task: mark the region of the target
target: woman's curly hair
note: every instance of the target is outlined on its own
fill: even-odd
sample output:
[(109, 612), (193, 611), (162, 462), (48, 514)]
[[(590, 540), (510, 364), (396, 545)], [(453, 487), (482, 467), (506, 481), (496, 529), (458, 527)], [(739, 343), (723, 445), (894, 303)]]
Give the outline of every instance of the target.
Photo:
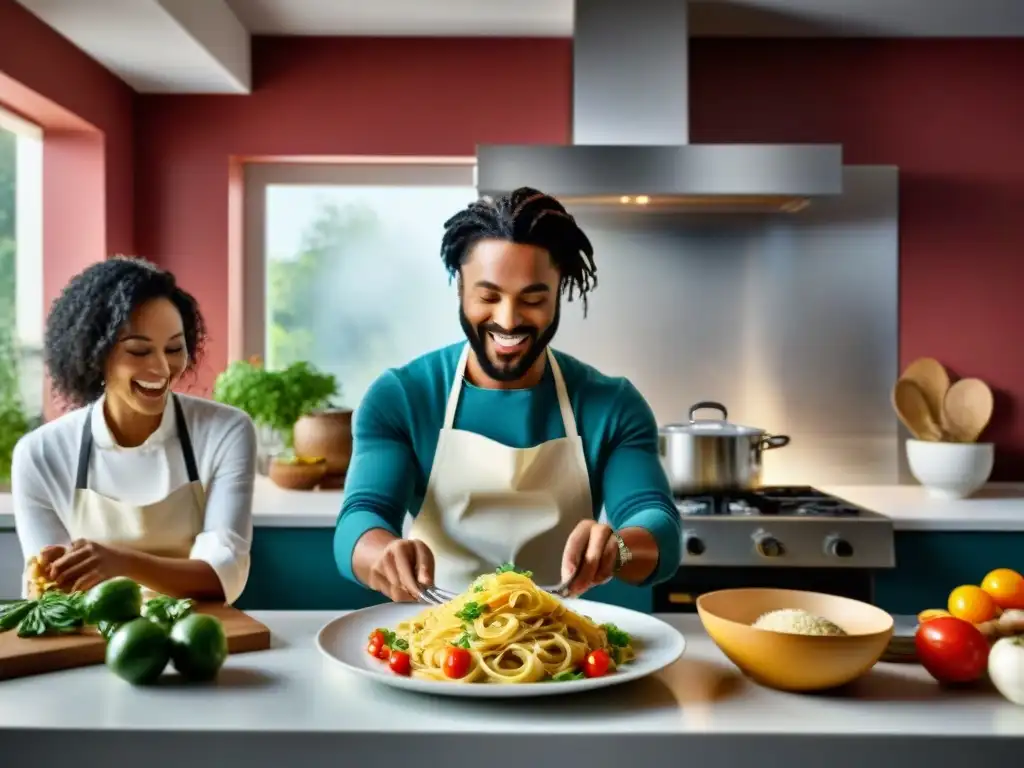
[(44, 344), (45, 360), (55, 391), (72, 405), (82, 406), (97, 400), (103, 393), (106, 361), (136, 308), (150, 300), (164, 298), (172, 302), (181, 314), (188, 357), (188, 370), (193, 370), (201, 359), (206, 337), (206, 326), (195, 298), (179, 287), (173, 275), (144, 260), (120, 256), (91, 265), (72, 279), (52, 305), (47, 319)]

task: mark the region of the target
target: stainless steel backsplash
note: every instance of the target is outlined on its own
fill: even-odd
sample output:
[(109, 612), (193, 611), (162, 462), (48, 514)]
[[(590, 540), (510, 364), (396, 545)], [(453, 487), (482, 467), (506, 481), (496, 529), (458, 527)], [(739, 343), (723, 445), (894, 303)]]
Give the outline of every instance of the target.
[(765, 483), (834, 484), (896, 483), (900, 476), (900, 431), (890, 403), (890, 391), (898, 372), (898, 171), (895, 167), (859, 166), (844, 169), (844, 195), (817, 201), (800, 214), (636, 214), (577, 212), (577, 218), (595, 246), (599, 282), (584, 320), (579, 302), (563, 304), (561, 327), (553, 345), (613, 375), (626, 375), (648, 399), (660, 424), (685, 420), (691, 403), (711, 399), (727, 405), (730, 420), (792, 436), (791, 445), (765, 453)]

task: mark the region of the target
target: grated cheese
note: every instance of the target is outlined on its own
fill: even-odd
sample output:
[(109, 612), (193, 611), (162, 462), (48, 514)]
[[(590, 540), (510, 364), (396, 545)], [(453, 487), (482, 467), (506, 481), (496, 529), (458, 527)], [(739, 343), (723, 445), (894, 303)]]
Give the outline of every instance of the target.
[(844, 630), (829, 620), (813, 615), (806, 611), (795, 609), (781, 609), (765, 613), (757, 619), (752, 626), (756, 628), (772, 631), (793, 634), (819, 636), (838, 636), (847, 634)]

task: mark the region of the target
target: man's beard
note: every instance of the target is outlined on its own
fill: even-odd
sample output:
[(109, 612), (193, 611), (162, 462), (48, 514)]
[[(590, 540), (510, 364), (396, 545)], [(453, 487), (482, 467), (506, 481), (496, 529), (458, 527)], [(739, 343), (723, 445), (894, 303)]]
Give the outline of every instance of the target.
[[(520, 326), (513, 329), (505, 329), (493, 323), (483, 323), (476, 327), (472, 325), (466, 316), (460, 303), (459, 313), (460, 323), (481, 368), (486, 375), (495, 381), (512, 382), (522, 378), (544, 352), (558, 328), (561, 307), (557, 305), (551, 324), (539, 335), (535, 326)], [(497, 365), (489, 356), (487, 346), (488, 335), (490, 331), (513, 336), (526, 334), (529, 338), (529, 345), (525, 351), (511, 355), (500, 355)]]

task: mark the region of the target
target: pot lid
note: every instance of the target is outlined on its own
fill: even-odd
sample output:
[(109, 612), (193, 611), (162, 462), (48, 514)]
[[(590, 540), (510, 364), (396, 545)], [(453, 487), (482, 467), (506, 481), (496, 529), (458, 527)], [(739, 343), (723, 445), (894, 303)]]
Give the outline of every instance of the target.
[[(765, 435), (767, 430), (758, 428), (735, 424), (728, 421), (728, 413), (726, 407), (719, 403), (711, 401), (701, 401), (691, 406), (689, 410), (689, 422), (669, 424), (662, 427), (661, 432), (681, 433), (708, 436), (735, 437)], [(722, 419), (695, 419), (694, 414), (699, 410), (705, 409), (718, 410), (722, 415)]]

